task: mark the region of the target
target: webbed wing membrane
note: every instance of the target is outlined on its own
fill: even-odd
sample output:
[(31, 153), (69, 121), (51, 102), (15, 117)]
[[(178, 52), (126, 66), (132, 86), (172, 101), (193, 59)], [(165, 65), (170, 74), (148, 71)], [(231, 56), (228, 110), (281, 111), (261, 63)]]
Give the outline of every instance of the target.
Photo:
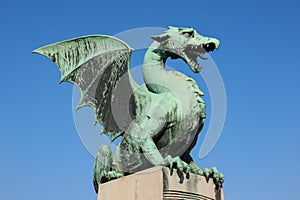
[(114, 37), (101, 35), (93, 35), (60, 42), (42, 47), (32, 52), (41, 54), (52, 60), (58, 67), (61, 73), (61, 82), (69, 82), (78, 86), (81, 92), (81, 99), (78, 108), (85, 106), (89, 106), (94, 110), (96, 117), (95, 122), (100, 122), (102, 125), (102, 132), (110, 136), (112, 141), (124, 132), (130, 124), (135, 114), (136, 107), (133, 92), (135, 84), (130, 75), (129, 70), (129, 62), (132, 49), (125, 43)]

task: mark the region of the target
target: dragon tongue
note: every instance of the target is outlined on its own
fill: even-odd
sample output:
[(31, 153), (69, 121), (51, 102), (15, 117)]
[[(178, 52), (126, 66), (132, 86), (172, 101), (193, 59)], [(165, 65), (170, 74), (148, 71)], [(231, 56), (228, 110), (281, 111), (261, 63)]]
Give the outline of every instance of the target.
[(205, 54), (202, 53), (198, 55), (200, 56), (199, 57), (204, 60), (205, 60), (209, 59), (203, 55)]

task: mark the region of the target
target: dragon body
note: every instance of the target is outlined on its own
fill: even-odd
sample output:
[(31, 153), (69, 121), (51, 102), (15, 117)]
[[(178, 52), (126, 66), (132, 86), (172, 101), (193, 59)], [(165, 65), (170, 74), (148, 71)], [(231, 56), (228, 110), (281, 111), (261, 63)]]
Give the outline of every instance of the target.
[(205, 109), (205, 104), (201, 97), (203, 94), (195, 81), (189, 77), (177, 71), (167, 71), (164, 65), (169, 56), (173, 59), (182, 58), (196, 74), (200, 72), (201, 66), (197, 63), (197, 58), (206, 59), (204, 54), (219, 48), (219, 41), (214, 38), (204, 37), (191, 28), (182, 28), (170, 27), (165, 32), (158, 36), (151, 37), (154, 41), (145, 54), (143, 68), (144, 85), (140, 86), (131, 78), (129, 63), (132, 50), (127, 44), (111, 36), (96, 35), (83, 37), (46, 46), (33, 51), (49, 57), (60, 69), (62, 76), (61, 81), (66, 81), (75, 84), (80, 88), (82, 96), (78, 107), (89, 106), (94, 109), (96, 116), (96, 121), (102, 124), (104, 134), (108, 134), (113, 142), (118, 136), (122, 137), (116, 150), (113, 154), (107, 144), (100, 147), (96, 158), (94, 172), (94, 185), (97, 193), (99, 184), (153, 166), (163, 166), (176, 167), (180, 173), (193, 173), (213, 178), (217, 185), (221, 185), (225, 178), (215, 168), (202, 170), (193, 162), (190, 152), (196, 143), (197, 137), (203, 126), (206, 114)]

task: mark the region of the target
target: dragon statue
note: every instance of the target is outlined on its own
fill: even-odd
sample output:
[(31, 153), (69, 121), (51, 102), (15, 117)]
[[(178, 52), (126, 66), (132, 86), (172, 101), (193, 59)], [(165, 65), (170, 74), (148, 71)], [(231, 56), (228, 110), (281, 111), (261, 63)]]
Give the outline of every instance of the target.
[(154, 41), (145, 53), (143, 65), (143, 76), (145, 84), (141, 86), (134, 81), (130, 72), (129, 62), (132, 50), (126, 43), (112, 36), (100, 35), (92, 35), (69, 40), (42, 47), (33, 51), (49, 58), (57, 65), (61, 73), (61, 82), (70, 82), (78, 86), (81, 92), (81, 98), (78, 108), (85, 106), (91, 107), (95, 113), (95, 123), (102, 124), (102, 133), (107, 134), (113, 142), (116, 138), (122, 137), (114, 154), (108, 145), (102, 145), (97, 153), (94, 170), (94, 186), (97, 193), (99, 184), (154, 166), (167, 166), (171, 169), (176, 168), (180, 175), (193, 173), (204, 176), (208, 179), (212, 178), (217, 186), (223, 185), (224, 176), (215, 168), (201, 170), (193, 161), (190, 152), (196, 143), (197, 137), (203, 126), (206, 115), (205, 108), (205, 103), (202, 99), (203, 93), (193, 79), (179, 72), (165, 70), (165, 63), (168, 58), (175, 59), (180, 58), (184, 60), (194, 73), (199, 73), (201, 68), (196, 59), (207, 59), (204, 54), (219, 48), (219, 43), (217, 39), (200, 35), (193, 28), (184, 28), (170, 27), (160, 35), (151, 37)]

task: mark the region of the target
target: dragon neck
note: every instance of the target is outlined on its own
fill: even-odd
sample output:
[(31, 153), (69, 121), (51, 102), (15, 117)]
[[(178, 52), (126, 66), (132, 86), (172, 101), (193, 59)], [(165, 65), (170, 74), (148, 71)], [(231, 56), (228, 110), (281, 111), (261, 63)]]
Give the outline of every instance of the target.
[(160, 45), (161, 44), (155, 41), (152, 44), (148, 49), (146, 53), (144, 58), (143, 69), (143, 75), (145, 83), (147, 87), (151, 92), (158, 93), (163, 93), (171, 90), (173, 91), (179, 89), (177, 88), (183, 85), (179, 82), (186, 82), (186, 76), (180, 73), (172, 71), (167, 71), (165, 68), (165, 63), (169, 55), (161, 49)]
[(194, 80), (179, 72), (175, 71), (167, 71), (165, 68), (165, 63), (169, 55), (160, 48), (160, 44), (158, 42), (154, 42), (149, 48), (146, 53), (144, 58), (143, 69), (143, 74), (145, 83), (149, 91), (159, 94), (160, 93), (171, 92), (176, 95), (178, 101), (181, 107), (183, 114), (190, 115), (192, 111), (193, 113), (198, 112), (200, 107), (202, 107), (202, 110), (205, 114), (205, 110), (203, 107), (204, 103), (200, 96), (204, 95), (203, 94)]

